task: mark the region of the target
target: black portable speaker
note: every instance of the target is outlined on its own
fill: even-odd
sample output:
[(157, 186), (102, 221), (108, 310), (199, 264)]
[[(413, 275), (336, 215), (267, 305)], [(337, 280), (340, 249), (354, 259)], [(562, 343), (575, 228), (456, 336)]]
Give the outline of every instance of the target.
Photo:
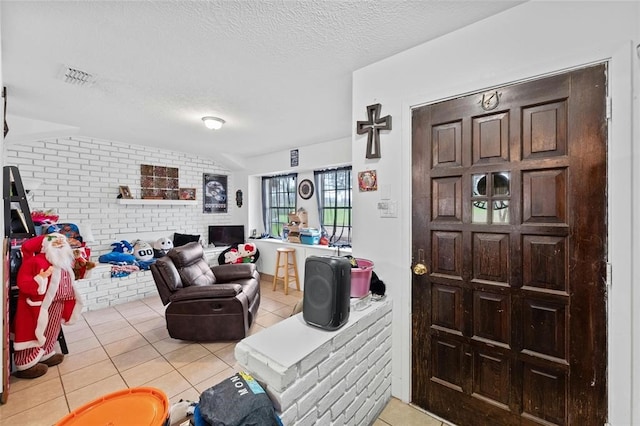
[(328, 256), (309, 256), (305, 262), (304, 290), (303, 303), (303, 319), (310, 325), (327, 330), (336, 330), (347, 322), (349, 315), (351, 280), (351, 266), (348, 259), (344, 257)]

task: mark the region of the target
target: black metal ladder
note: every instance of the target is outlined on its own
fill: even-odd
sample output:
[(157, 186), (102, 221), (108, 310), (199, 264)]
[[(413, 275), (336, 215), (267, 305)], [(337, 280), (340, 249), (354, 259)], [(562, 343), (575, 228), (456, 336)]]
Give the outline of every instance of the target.
[[(22, 182), (19, 170), (17, 166), (3, 166), (3, 175), (4, 223), (5, 236), (9, 237), (10, 241), (20, 241), (36, 236), (35, 227), (34, 223), (32, 219), (27, 197), (27, 193)], [(11, 273), (10, 278), (9, 310), (11, 320), (13, 320), (18, 296), (18, 289), (15, 280), (15, 274)], [(61, 350), (63, 354), (68, 354), (68, 349), (62, 328), (58, 337)], [(18, 245), (12, 245), (12, 250), (19, 250)]]

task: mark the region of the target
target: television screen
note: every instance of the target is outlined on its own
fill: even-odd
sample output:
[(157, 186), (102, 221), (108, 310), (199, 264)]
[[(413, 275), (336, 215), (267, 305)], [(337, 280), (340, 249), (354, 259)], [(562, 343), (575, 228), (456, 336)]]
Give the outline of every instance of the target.
[(245, 242), (244, 225), (217, 225), (208, 227), (208, 234), (209, 244), (213, 244), (216, 246), (228, 246), (240, 244)]

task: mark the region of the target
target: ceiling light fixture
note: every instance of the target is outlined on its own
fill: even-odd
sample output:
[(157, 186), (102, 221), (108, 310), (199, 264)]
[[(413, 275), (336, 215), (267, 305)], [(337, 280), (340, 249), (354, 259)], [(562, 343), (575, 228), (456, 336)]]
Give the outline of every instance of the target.
[(217, 117), (210, 116), (206, 116), (201, 118), (207, 128), (214, 130), (217, 130), (221, 128), (225, 122), (226, 121), (222, 119)]

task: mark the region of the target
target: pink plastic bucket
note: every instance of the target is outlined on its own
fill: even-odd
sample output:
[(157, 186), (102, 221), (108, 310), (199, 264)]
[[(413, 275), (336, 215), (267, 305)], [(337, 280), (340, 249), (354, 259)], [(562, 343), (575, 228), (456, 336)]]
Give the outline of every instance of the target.
[(351, 289), (350, 296), (359, 298), (368, 294), (370, 290), (370, 283), (374, 264), (372, 261), (364, 259), (356, 258), (356, 260), (358, 267), (354, 268), (351, 268)]

